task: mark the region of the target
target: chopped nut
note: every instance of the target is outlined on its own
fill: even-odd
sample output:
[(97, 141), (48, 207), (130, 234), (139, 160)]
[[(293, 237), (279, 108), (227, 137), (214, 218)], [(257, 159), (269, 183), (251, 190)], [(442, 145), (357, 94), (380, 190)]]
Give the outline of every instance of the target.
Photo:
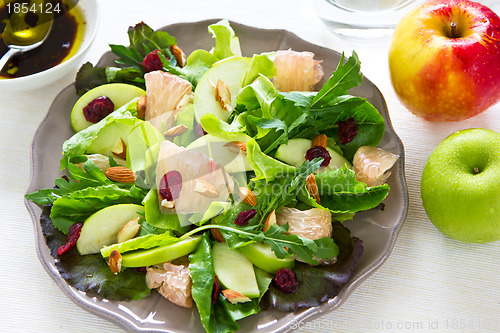
[(273, 210), (268, 216), (264, 224), (263, 230), (264, 232), (270, 229), (271, 226), (277, 223), (277, 219), (275, 210)]
[(318, 187), (316, 181), (314, 174), (311, 173), (306, 179), (306, 187), (308, 191), (312, 198), (314, 198), (318, 204), (321, 204)]
[(180, 124), (176, 126), (171, 128), (162, 134), (168, 139), (171, 139), (184, 133), (188, 128), (182, 124)]
[(222, 293), (227, 300), (233, 304), (239, 303), (243, 303), (251, 301), (251, 299), (244, 295), (240, 293), (230, 289), (226, 289), (222, 291)]
[(125, 143), (121, 137), (120, 140), (111, 151), (115, 156), (122, 159), (126, 159), (126, 155), (127, 147)]
[(161, 206), (168, 209), (172, 209), (175, 208), (175, 202), (173, 201), (169, 201), (166, 199), (164, 199), (163, 201), (162, 199)]
[(135, 175), (133, 171), (132, 170), (125, 167), (119, 166), (114, 166), (116, 167), (111, 167), (107, 169), (105, 174), (107, 178), (113, 181), (123, 183), (133, 183), (135, 180)]
[(184, 67), (186, 65), (187, 59), (186, 55), (184, 53), (181, 48), (180, 48), (176, 45), (171, 45), (170, 48), (170, 50), (176, 59), (178, 64), (180, 67)]
[(206, 197), (211, 198), (217, 198), (219, 195), (219, 193), (215, 187), (209, 183), (205, 181), (196, 178), (195, 183), (194, 191)]
[(251, 206), (256, 206), (257, 202), (257, 200), (256, 196), (253, 191), (245, 187), (239, 187), (239, 188), (238, 192), (241, 199), (247, 204)]
[(324, 134), (319, 134), (321, 135), (317, 135), (313, 138), (311, 146), (312, 148), (320, 146), (318, 147), (321, 147), (326, 148), (328, 139), (326, 135)]
[(113, 274), (117, 275), (121, 270), (122, 257), (120, 253), (116, 249), (111, 252), (108, 263), (111, 270)]
[(141, 95), (138, 100), (137, 105), (137, 112), (138, 118), (142, 119), (146, 118), (145, 117), (147, 106), (147, 96), (145, 95)]
[(221, 242), (225, 242), (225, 240), (220, 231), (220, 229), (216, 228), (211, 228), (210, 230), (212, 235), (216, 241)]
[(224, 147), (226, 147), (231, 151), (238, 154), (242, 152), (245, 156), (247, 154), (247, 150), (246, 143), (239, 141), (233, 141), (225, 144), (224, 143)]
[(131, 220), (121, 227), (117, 235), (117, 243), (121, 243), (128, 240), (133, 238), (137, 235), (141, 228), (141, 225), (138, 223), (140, 219), (141, 218), (137, 217)]
[(231, 102), (231, 95), (230, 91), (228, 87), (222, 80), (218, 80), (216, 85), (215, 88), (215, 98), (222, 108), (227, 111), (230, 112), (232, 111)]

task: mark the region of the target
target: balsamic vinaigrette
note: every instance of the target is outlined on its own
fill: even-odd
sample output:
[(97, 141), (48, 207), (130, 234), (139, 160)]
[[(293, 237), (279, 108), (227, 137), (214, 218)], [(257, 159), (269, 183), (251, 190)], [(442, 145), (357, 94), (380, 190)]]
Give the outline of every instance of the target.
[[(40, 47), (13, 57), (0, 73), (0, 79), (16, 78), (29, 75), (40, 72), (55, 66), (61, 63), (76, 53), (81, 42), (83, 34), (84, 26), (83, 18), (77, 7), (74, 7), (69, 10), (67, 5), (62, 0), (56, 0), (53, 4), (59, 4), (60, 12), (54, 12), (54, 20), (51, 32), (44, 43)], [(0, 9), (0, 57), (4, 55), (8, 49), (3, 40), (3, 33), (8, 17), (8, 9), (3, 5)], [(26, 0), (17, 0), (11, 3), (30, 3)], [(28, 14), (24, 20), (32, 19), (36, 21), (36, 17), (32, 17)]]

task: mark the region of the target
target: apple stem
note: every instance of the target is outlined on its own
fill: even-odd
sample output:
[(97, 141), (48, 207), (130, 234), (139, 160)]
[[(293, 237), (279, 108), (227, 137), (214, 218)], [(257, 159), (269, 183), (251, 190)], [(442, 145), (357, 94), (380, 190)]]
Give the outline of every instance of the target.
[(452, 22), (451, 25), (451, 38), (458, 38), (460, 37), (458, 31), (457, 24), (454, 22)]
[(480, 172), (480, 171), (478, 167), (474, 167), (473, 172), (475, 174), (481, 173)]

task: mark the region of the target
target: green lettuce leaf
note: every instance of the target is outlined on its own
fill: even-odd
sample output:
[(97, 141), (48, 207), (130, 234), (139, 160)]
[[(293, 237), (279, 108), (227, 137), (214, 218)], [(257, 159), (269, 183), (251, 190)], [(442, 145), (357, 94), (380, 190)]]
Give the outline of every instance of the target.
[(275, 52), (270, 52), (268, 53), (256, 54), (252, 56), (249, 68), (242, 80), (242, 88), (250, 84), (261, 75), (262, 75), (270, 79), (276, 75), (276, 69), (273, 61), (275, 56)]
[(228, 57), (235, 56), (241, 56), (241, 51), (238, 37), (236, 37), (234, 31), (227, 20), (222, 20), (214, 24), (208, 26), (208, 30), (212, 35), (215, 40), (215, 45), (213, 50), (213, 54), (220, 60)]
[(253, 139), (247, 142), (247, 158), (251, 166), (255, 173), (255, 177), (254, 180), (259, 180), (264, 179), (268, 182), (273, 181), (276, 177), (280, 177), (288, 173), (294, 173), (297, 169), (294, 167), (279, 161), (263, 153), (260, 148), (260, 146)]
[(157, 190), (154, 188), (152, 188), (143, 199), (142, 203), (145, 208), (145, 218), (148, 223), (154, 227), (173, 231), (179, 234), (183, 234), (190, 229), (188, 218), (188, 216), (175, 214), (164, 214), (160, 211)]

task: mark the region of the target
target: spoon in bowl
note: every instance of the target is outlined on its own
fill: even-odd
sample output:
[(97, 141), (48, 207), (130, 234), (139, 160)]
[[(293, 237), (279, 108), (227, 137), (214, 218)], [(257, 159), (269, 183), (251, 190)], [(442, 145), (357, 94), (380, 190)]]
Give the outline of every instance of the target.
[[(11, 14), (6, 24), (3, 34), (3, 40), (5, 44), (9, 49), (0, 59), (0, 72), (14, 55), (32, 50), (42, 45), (49, 35), (53, 24), (53, 14), (50, 12), (36, 12), (36, 11), (24, 13), (21, 11), (15, 12), (14, 10)], [(46, 1), (40, 1), (43, 3)]]

